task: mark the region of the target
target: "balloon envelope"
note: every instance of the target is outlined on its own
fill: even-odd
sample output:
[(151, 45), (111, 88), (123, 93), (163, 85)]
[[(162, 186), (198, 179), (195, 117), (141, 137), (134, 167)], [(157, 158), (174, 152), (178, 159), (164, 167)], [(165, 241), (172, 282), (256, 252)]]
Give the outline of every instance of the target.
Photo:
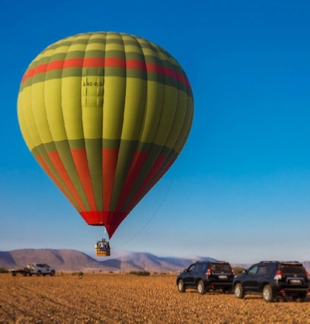
[(29, 149), (39, 164), (68, 199), (88, 224), (105, 226), (110, 238), (124, 219), (135, 206), (167, 171), (179, 155), (189, 134), (193, 117), (193, 100), (192, 91), (186, 75), (179, 63), (165, 50), (153, 43), (141, 38), (130, 35), (112, 32), (97, 32), (76, 35), (59, 41), (49, 46), (31, 62), (22, 79), (18, 99), (18, 118), (22, 134)]

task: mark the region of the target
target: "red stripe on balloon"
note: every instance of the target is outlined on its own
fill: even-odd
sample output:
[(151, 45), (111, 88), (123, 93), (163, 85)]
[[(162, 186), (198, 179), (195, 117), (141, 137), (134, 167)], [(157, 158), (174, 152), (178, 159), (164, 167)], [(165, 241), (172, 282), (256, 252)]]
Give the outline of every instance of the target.
[(135, 153), (127, 176), (117, 205), (115, 210), (121, 210), (122, 207), (136, 180), (147, 157), (148, 153), (149, 152), (144, 152), (136, 151)]
[(63, 181), (67, 187), (69, 191), (73, 197), (75, 199), (81, 210), (85, 210), (85, 207), (84, 207), (82, 202), (76, 191), (72, 182), (62, 162), (58, 153), (59, 152), (51, 152), (49, 153), (48, 154), (50, 159), (57, 171)]
[(76, 206), (76, 202), (74, 200), (73, 202), (71, 197), (70, 199), (70, 197), (58, 181), (57, 179), (53, 174), (46, 163), (42, 157), (43, 156), (39, 156), (37, 159), (39, 163), (43, 169), (49, 176), (61, 191), (65, 196), (72, 204), (74, 206)]
[(137, 60), (126, 60), (119, 58), (97, 58), (72, 58), (65, 60), (59, 60), (53, 61), (47, 64), (40, 64), (35, 68), (29, 69), (22, 79), (22, 83), (28, 79), (38, 74), (43, 73), (50, 71), (69, 68), (97, 67), (107, 68), (108, 67), (115, 67), (141, 70), (149, 72), (154, 72), (160, 74), (164, 76), (173, 78), (180, 82), (185, 83), (189, 88), (190, 86), (189, 81), (185, 76), (169, 67), (163, 67), (154, 63), (148, 63), (143, 61)]
[(139, 199), (141, 195), (145, 190), (154, 178), (158, 172), (159, 170), (166, 160), (166, 157), (164, 156), (159, 156), (155, 162), (151, 170), (148, 174), (145, 180), (144, 180), (142, 184), (133, 198), (126, 208), (126, 210), (125, 211), (129, 213), (134, 207)]
[(113, 188), (115, 176), (116, 167), (117, 163), (119, 149), (111, 149), (103, 148), (102, 151), (102, 178), (103, 184), (102, 182), (103, 190), (103, 210), (109, 210), (110, 206)]
[(85, 194), (90, 208), (92, 210), (96, 210), (96, 205), (94, 195), (89, 168), (86, 153), (86, 149), (84, 148), (82, 149), (71, 149), (71, 152), (76, 169), (83, 188)]

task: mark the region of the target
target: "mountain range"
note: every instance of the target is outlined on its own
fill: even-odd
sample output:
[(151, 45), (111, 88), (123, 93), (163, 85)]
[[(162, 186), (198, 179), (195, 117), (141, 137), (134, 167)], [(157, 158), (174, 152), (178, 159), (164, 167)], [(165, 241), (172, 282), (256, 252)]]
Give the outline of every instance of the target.
[[(90, 271), (113, 272), (145, 271), (154, 272), (177, 272), (186, 268), (192, 263), (196, 261), (215, 261), (217, 260), (209, 257), (180, 258), (174, 257), (159, 257), (150, 253), (128, 252), (124, 252), (122, 256), (105, 258), (101, 262), (82, 252), (75, 250), (70, 250), (62, 249), (58, 250), (52, 249), (21, 249), (16, 250), (0, 252), (0, 266), (8, 269), (25, 267), (29, 263), (46, 263), (53, 267), (58, 271)], [(310, 261), (306, 261), (302, 263), (309, 272), (310, 269)], [(241, 266), (246, 268), (252, 264), (232, 264), (232, 266)]]
[(25, 267), (29, 263), (45, 263), (53, 267), (58, 271), (104, 271), (121, 272), (138, 271), (161, 272), (174, 272), (182, 270), (187, 267), (192, 263), (198, 260), (216, 260), (208, 257), (198, 257), (190, 259), (171, 257), (159, 257), (149, 253), (126, 252), (121, 256), (114, 258), (109, 257), (105, 260), (99, 261), (80, 251), (60, 249), (61, 250), (47, 249), (21, 249), (4, 252), (0, 252), (0, 266), (8, 269)]

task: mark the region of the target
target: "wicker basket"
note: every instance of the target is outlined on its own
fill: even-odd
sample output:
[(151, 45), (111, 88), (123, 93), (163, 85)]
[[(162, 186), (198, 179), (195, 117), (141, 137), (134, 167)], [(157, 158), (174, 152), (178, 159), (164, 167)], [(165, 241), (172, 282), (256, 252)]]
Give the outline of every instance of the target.
[(102, 250), (99, 248), (97, 248), (96, 251), (96, 256), (110, 256), (110, 250), (108, 247), (106, 250)]

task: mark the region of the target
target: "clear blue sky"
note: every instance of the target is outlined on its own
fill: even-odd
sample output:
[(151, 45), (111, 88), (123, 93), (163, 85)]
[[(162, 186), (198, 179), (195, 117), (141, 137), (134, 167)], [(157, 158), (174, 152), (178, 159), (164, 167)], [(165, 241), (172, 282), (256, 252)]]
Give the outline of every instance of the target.
[(11, 0), (0, 4), (1, 76), (0, 80), (2, 117), (0, 123), (1, 158), (0, 163), (0, 251), (27, 248), (75, 249), (94, 255), (93, 245), (102, 235), (102, 228), (89, 227), (36, 163), (23, 141), (17, 121), (17, 96), (22, 75), (29, 64), (45, 47), (62, 38), (79, 33), (93, 31), (111, 31), (124, 32), (146, 38), (165, 48), (181, 63), (189, 78), (194, 92), (195, 112), (193, 127), (187, 143), (177, 162), (118, 228), (111, 241), (115, 250), (150, 252), (160, 256), (207, 256), (234, 262), (253, 262), (272, 259), (305, 261), (310, 259), (310, 151), (310, 19), (310, 2), (293, 0), (247, 1), (174, 1), (164, 0), (103, 1), (57, 0), (53, 1), (35, 0)]

